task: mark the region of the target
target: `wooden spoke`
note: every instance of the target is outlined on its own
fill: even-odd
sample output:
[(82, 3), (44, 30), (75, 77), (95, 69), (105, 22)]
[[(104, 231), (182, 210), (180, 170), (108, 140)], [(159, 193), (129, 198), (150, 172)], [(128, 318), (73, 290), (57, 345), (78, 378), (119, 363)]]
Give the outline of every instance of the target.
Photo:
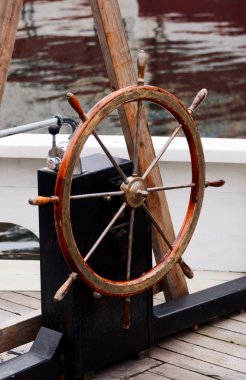
[(108, 159), (109, 159), (116, 170), (121, 177), (124, 183), (128, 183), (128, 180), (126, 176), (118, 164), (115, 160), (114, 158), (103, 143), (102, 141), (95, 132), (92, 132), (93, 135), (103, 150), (106, 155), (107, 155)]
[(171, 250), (172, 250), (172, 246), (171, 244), (166, 237), (164, 233), (161, 229), (157, 222), (155, 220), (152, 214), (148, 208), (144, 203), (142, 206), (145, 212), (151, 221), (154, 226), (161, 236), (169, 248)]
[(153, 168), (158, 162), (164, 153), (167, 149), (168, 147), (182, 127), (182, 125), (179, 125), (175, 130), (163, 147), (158, 155), (152, 162), (147, 169), (143, 175), (142, 177), (144, 180)]
[(190, 188), (195, 186), (195, 184), (193, 183), (184, 185), (171, 186), (167, 187), (165, 186), (155, 187), (147, 188), (147, 190), (148, 192), (161, 191), (180, 189), (186, 188)]
[(106, 192), (98, 193), (82, 194), (69, 196), (71, 200), (86, 199), (94, 198), (105, 197), (119, 196), (123, 194), (125, 192), (121, 191), (116, 191), (112, 192)]
[[(201, 142), (196, 126), (188, 110), (172, 95), (160, 88), (144, 85), (142, 68), (139, 72), (138, 85), (129, 86), (113, 92), (107, 96), (90, 110), (82, 128), (76, 130), (71, 140), (58, 173), (54, 195), (60, 201), (54, 203), (54, 209), (57, 233), (62, 253), (72, 271), (78, 273), (79, 278), (99, 293), (112, 296), (124, 297), (124, 328), (128, 328), (130, 320), (130, 296), (144, 292), (163, 279), (180, 259), (194, 232), (201, 209), (205, 185), (204, 160)], [(71, 191), (74, 168), (80, 156), (86, 140), (92, 133), (122, 179), (121, 188), (112, 194), (106, 193), (80, 194), (85, 198), (119, 196), (123, 196), (124, 202), (113, 217), (92, 247), (88, 252), (80, 252), (77, 246), (70, 219), (71, 201)], [(136, 115), (136, 125), (131, 134), (131, 138), (135, 143), (135, 151), (130, 147), (130, 154), (133, 160), (134, 173), (141, 169), (144, 177), (132, 176), (126, 177), (94, 131), (100, 122), (112, 112), (125, 104), (148, 101), (157, 104), (172, 114), (177, 121), (177, 127), (162, 148), (157, 157), (149, 154), (149, 146), (151, 142), (145, 141), (146, 147), (142, 146), (143, 139), (141, 127), (134, 107), (134, 115)], [(86, 262), (95, 251), (101, 246), (98, 246), (110, 229), (118, 228), (122, 223), (119, 217), (127, 206), (133, 209), (142, 207), (153, 225), (155, 242), (160, 252), (155, 266), (136, 278), (132, 278), (131, 268), (133, 251), (132, 238), (133, 240), (134, 209), (131, 213), (130, 221), (128, 221), (129, 229), (128, 254), (126, 266), (126, 278), (121, 281), (103, 277), (96, 273)], [(158, 162), (182, 127), (188, 145), (191, 161), (191, 172), (192, 183), (165, 187), (155, 178)], [(190, 186), (190, 195), (184, 219), (176, 238), (169, 228), (169, 217), (167, 217), (167, 229), (161, 212), (159, 219), (160, 203), (159, 191), (184, 188)], [(142, 114), (141, 103), (137, 114)], [(150, 210), (145, 204), (146, 197)], [(153, 201), (157, 196), (158, 202)], [(164, 257), (160, 254), (164, 251)]]
[(113, 218), (104, 230), (92, 247), (85, 257), (84, 260), (85, 261), (87, 261), (91, 256), (94, 252), (100, 243), (108, 232), (112, 226), (122, 213), (126, 207), (128, 205), (125, 203), (124, 202), (118, 211), (114, 216)]
[(133, 168), (133, 176), (137, 176), (138, 174), (138, 168), (139, 158), (138, 160), (139, 154), (140, 135), (141, 116), (142, 108), (142, 101), (139, 101), (138, 103), (137, 116), (136, 132), (135, 139), (134, 149)]
[(130, 278), (131, 270), (132, 248), (133, 244), (134, 221), (135, 219), (135, 208), (133, 208), (131, 209), (130, 218), (129, 230), (128, 243), (128, 248), (127, 267), (127, 271), (126, 278), (127, 282)]

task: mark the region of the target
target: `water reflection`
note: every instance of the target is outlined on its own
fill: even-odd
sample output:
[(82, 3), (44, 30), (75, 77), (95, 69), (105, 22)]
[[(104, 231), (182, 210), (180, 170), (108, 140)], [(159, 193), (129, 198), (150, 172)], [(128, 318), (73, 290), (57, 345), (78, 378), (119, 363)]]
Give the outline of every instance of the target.
[[(147, 78), (149, 83), (165, 88), (176, 95), (188, 106), (196, 92), (205, 85), (209, 91), (209, 96), (204, 106), (198, 111), (197, 118), (201, 124), (200, 131), (202, 136), (237, 137), (246, 137), (244, 122), (246, 116), (245, 97), (246, 29), (245, 20), (246, 2), (242, 0), (205, 0), (201, 2), (176, 0), (171, 2), (142, 0), (119, 0), (133, 58), (135, 60), (138, 49), (145, 49), (149, 55)], [(68, 115), (75, 116), (67, 105), (64, 95), (68, 90), (76, 92), (87, 110), (111, 90), (109, 85), (100, 48), (95, 31), (89, 0), (55, 0), (51, 1), (39, 0), (25, 0), (14, 52), (9, 78), (1, 110), (1, 128), (49, 117), (58, 112)], [(156, 108), (152, 107), (149, 113), (154, 134), (166, 134), (169, 128), (165, 119), (161, 119)], [(120, 127), (114, 115), (102, 126), (100, 133), (117, 134), (121, 133)]]
[(0, 223), (0, 259), (16, 259), (14, 260), (23, 259), (30, 259), (34, 260), (39, 259), (39, 241), (37, 237), (30, 231), (23, 227), (10, 223)]

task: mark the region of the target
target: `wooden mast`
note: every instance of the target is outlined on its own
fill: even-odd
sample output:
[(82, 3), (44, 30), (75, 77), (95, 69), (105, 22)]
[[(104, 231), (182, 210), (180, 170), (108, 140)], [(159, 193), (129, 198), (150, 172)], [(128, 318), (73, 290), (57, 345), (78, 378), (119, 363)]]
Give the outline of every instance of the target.
[(13, 51), (18, 23), (20, 14), (22, 7), (23, 0), (1, 0), (0, 3), (0, 57), (0, 104), (4, 93), (5, 83), (7, 78), (9, 66), (11, 59)]
[[(99, 39), (105, 62), (108, 75), (112, 89), (116, 89), (137, 83), (137, 78), (132, 61), (129, 48), (119, 7), (117, 0), (91, 0), (91, 5)], [(167, 201), (164, 192), (154, 192), (148, 199), (148, 205), (157, 222), (161, 226), (170, 242), (174, 242), (175, 236)], [(179, 264), (177, 264), (162, 281), (166, 299), (173, 299), (188, 293), (188, 290), (185, 278)], [(130, 157), (132, 158), (133, 154), (133, 144), (135, 137), (136, 113), (136, 104), (130, 103), (121, 108), (119, 112), (122, 127)], [(154, 149), (152, 143), (145, 116), (143, 111), (141, 121), (141, 136), (139, 156), (140, 157), (139, 166), (143, 174), (155, 157)], [(156, 258), (158, 262), (167, 250), (167, 246), (163, 241), (158, 232), (153, 229), (153, 246)], [(149, 174), (147, 183), (149, 187), (162, 185), (162, 179), (157, 165)]]

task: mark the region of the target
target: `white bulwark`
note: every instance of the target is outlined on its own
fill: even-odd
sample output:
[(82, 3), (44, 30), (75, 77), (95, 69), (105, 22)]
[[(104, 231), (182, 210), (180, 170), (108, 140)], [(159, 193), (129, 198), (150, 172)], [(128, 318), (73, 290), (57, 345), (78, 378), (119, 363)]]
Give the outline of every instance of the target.
[[(195, 270), (229, 271), (240, 272), (246, 271), (246, 140), (240, 139), (224, 139), (202, 138), (206, 164), (206, 180), (211, 181), (223, 179), (227, 182), (220, 188), (207, 188), (199, 222), (192, 239), (184, 255), (186, 261)], [(28, 199), (37, 195), (37, 169), (46, 166), (46, 157), (51, 145), (51, 136), (42, 134), (23, 134), (0, 139), (0, 222), (6, 222), (18, 224), (29, 229), (38, 235), (38, 208), (28, 205)], [(163, 180), (166, 186), (191, 183), (190, 173), (189, 154), (185, 138), (176, 138), (172, 143), (161, 160), (160, 165)], [(173, 222), (177, 233), (184, 217), (188, 202), (189, 190), (183, 189), (166, 192), (169, 202)], [(123, 136), (101, 136), (102, 140), (114, 156), (128, 158)], [(94, 139), (89, 138), (82, 156), (101, 152)], [(166, 137), (153, 137), (156, 153), (164, 144)], [(68, 137), (60, 134), (57, 141), (65, 141)]]

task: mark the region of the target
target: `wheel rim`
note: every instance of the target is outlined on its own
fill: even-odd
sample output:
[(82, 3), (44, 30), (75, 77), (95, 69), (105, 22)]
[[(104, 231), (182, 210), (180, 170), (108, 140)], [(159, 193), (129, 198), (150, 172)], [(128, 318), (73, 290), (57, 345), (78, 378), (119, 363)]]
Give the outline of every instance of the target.
[[(204, 161), (202, 147), (199, 135), (197, 129), (193, 120), (184, 106), (171, 94), (159, 88), (151, 86), (132, 86), (116, 91), (107, 96), (90, 110), (87, 121), (77, 129), (72, 138), (63, 159), (57, 178), (55, 194), (60, 200), (54, 207), (57, 235), (63, 255), (72, 269), (77, 272), (82, 280), (95, 290), (103, 294), (123, 297), (139, 293), (151, 287), (161, 279), (174, 265), (180, 258), (187, 246), (194, 231), (199, 216), (203, 198), (204, 190)], [(73, 234), (70, 218), (70, 194), (73, 171), (82, 149), (87, 139), (101, 121), (116, 108), (125, 103), (146, 100), (158, 104), (169, 111), (176, 119), (181, 124), (188, 143), (191, 157), (192, 173), (192, 181), (195, 185), (191, 189), (189, 204), (183, 224), (176, 239), (169, 250), (161, 260), (150, 270), (145, 274), (137, 278), (126, 281), (113, 281), (104, 278), (93, 271), (83, 258), (77, 247)]]

